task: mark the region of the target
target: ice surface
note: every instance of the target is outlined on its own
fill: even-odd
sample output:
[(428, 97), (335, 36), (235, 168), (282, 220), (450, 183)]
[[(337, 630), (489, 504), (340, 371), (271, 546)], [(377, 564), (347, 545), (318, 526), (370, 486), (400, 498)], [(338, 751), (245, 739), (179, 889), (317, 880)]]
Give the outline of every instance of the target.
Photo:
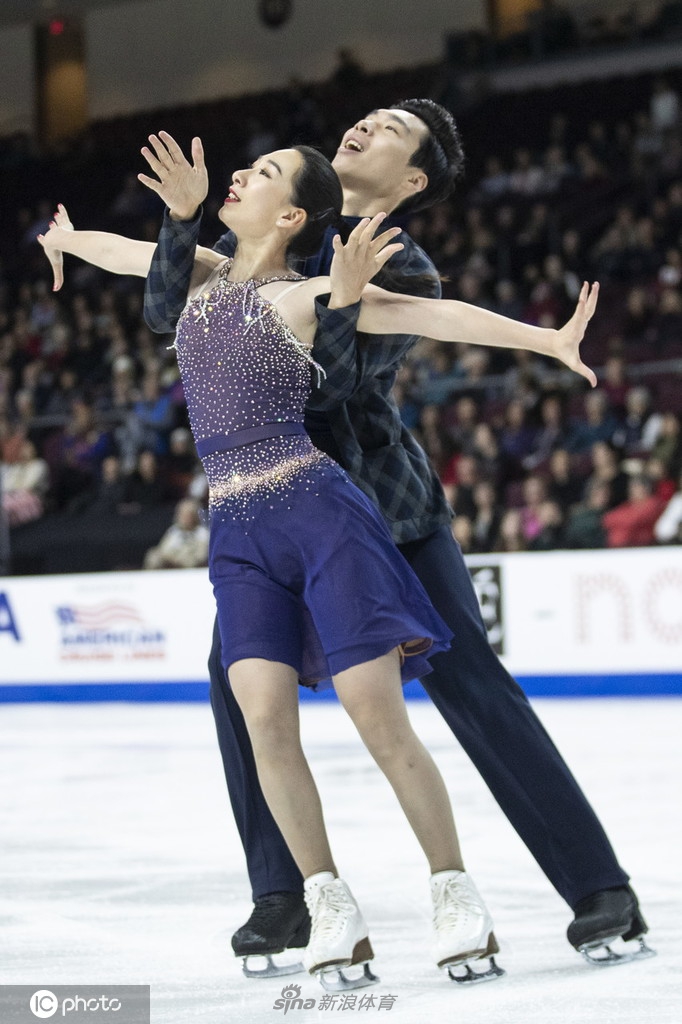
[(304, 741), (320, 787), (337, 864), (364, 908), (376, 956), (377, 1006), (321, 1009), (319, 984), (303, 974), (292, 978), (315, 1009), (273, 1009), (285, 980), (247, 981), (230, 951), (229, 936), (250, 912), (250, 896), (241, 850), (226, 794), (208, 705), (0, 705), (0, 982), (4, 984), (151, 984), (153, 1024), (312, 1022), (364, 1019), (399, 1024), (449, 1021), (470, 1024), (671, 1024), (682, 1019), (682, 940), (681, 845), (682, 699), (655, 700), (543, 700), (534, 704), (590, 797), (638, 891), (658, 958), (607, 969), (589, 968), (565, 941), (570, 911), (546, 881), (430, 703), (412, 702), (409, 713), (444, 773), (453, 800), (467, 865), (493, 912), (506, 978), (463, 990), (435, 968), (431, 962), (428, 881), (424, 860), (385, 780), (374, 767), (338, 705), (312, 701), (302, 705)]

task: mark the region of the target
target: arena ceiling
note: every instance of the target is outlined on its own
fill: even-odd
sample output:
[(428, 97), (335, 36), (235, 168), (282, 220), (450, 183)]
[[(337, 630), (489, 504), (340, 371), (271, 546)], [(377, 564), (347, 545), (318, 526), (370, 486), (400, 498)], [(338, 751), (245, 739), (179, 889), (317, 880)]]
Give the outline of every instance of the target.
[(89, 10), (99, 7), (121, 5), (132, 0), (0, 0), (0, 28), (15, 24), (39, 23), (54, 18), (68, 18), (69, 16), (80, 15)]
[[(89, 10), (110, 6), (121, 6), (134, 0), (0, 0), (0, 28), (17, 24), (35, 24), (47, 21), (51, 19), (67, 18), (71, 16), (81, 15)], [(179, 4), (191, 3), (191, 0), (175, 0)], [(260, 0), (250, 0), (255, 4)], [(146, 2), (146, 0), (137, 0), (137, 2)]]

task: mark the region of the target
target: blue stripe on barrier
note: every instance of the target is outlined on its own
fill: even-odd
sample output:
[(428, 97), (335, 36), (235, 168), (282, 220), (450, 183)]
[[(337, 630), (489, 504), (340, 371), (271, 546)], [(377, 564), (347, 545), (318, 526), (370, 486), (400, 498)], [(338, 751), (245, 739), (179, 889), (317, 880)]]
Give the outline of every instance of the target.
[[(208, 699), (208, 683), (204, 681), (160, 682), (92, 683), (0, 685), (0, 703), (49, 702), (109, 702), (113, 701), (156, 702), (202, 702)], [(644, 697), (682, 695), (682, 673), (643, 673), (623, 675), (518, 676), (517, 680), (530, 697), (569, 697), (640, 696)], [(316, 694), (301, 687), (301, 698), (305, 700), (335, 700), (335, 694), (331, 687)], [(426, 699), (426, 694), (417, 680), (403, 687), (407, 699)]]
[[(682, 673), (643, 673), (637, 674), (542, 676), (514, 676), (528, 697), (553, 697), (656, 696), (682, 695)], [(406, 697), (417, 699), (425, 699), (427, 695), (419, 683), (415, 681), (404, 688)]]
[(0, 686), (0, 702), (109, 702), (113, 701), (156, 702), (204, 702), (208, 700), (209, 686), (207, 681), (200, 682), (88, 683), (53, 684), (39, 684)]
[(540, 696), (572, 697), (637, 696), (659, 696), (682, 695), (682, 673), (664, 673), (658, 674), (644, 673), (642, 674), (602, 675), (531, 676), (515, 676), (518, 682), (529, 697)]

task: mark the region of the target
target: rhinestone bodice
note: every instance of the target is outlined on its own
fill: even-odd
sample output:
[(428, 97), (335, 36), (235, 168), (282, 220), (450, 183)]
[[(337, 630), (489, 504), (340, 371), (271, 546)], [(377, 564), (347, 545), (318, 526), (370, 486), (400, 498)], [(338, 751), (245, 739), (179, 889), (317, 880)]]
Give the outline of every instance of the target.
[(308, 351), (284, 322), (276, 307), (257, 291), (262, 285), (287, 278), (275, 277), (233, 282), (227, 279), (230, 265), (229, 259), (221, 268), (215, 284), (187, 304), (178, 324), (176, 348), (190, 420), (195, 441), (220, 433), (226, 434), (253, 426), (280, 421), (301, 422), (311, 386), (311, 358)]
[[(175, 345), (194, 439), (198, 446), (208, 438), (231, 435), (267, 424), (303, 424), (304, 410), (311, 388), (311, 373), (319, 372), (306, 346), (295, 336), (273, 304), (259, 293), (258, 287), (279, 280), (295, 280), (297, 276), (264, 278), (236, 282), (228, 281), (230, 260), (221, 266), (215, 282), (187, 304), (179, 321)], [(293, 436), (274, 437), (201, 458), (209, 482), (211, 505), (230, 499), (238, 500), (243, 509), (245, 499), (283, 489), (297, 473), (317, 464), (324, 458), (304, 433)]]

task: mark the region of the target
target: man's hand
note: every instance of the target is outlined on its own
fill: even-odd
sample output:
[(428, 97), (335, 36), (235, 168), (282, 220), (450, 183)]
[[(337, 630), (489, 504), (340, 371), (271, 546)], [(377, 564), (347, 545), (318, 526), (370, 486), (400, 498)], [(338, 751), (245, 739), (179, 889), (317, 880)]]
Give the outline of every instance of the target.
[(61, 289), (64, 280), (63, 273), (63, 254), (59, 247), (59, 230), (74, 230), (74, 227), (68, 216), (66, 209), (62, 204), (58, 204), (58, 209), (54, 216), (54, 220), (50, 222), (50, 227), (46, 235), (38, 235), (37, 239), (45, 251), (53, 270), (53, 292)]
[(208, 179), (201, 140), (197, 136), (192, 140), (191, 151), (193, 164), (189, 163), (179, 146), (169, 134), (162, 131), (158, 137), (150, 134), (149, 139), (154, 151), (144, 146), (141, 151), (157, 178), (153, 178), (143, 174), (138, 174), (138, 180), (159, 195), (169, 209), (172, 219), (185, 220), (192, 218), (208, 193)]
[(338, 234), (333, 239), (334, 255), (330, 270), (331, 297), (328, 308), (343, 308), (359, 301), (365, 287), (393, 255), (404, 248), (402, 243), (387, 244), (390, 240), (400, 233), (401, 229), (397, 227), (390, 228), (378, 236), (374, 237), (379, 226), (386, 216), (383, 212), (372, 218), (364, 218), (352, 231), (345, 245)]
[(597, 383), (596, 374), (580, 359), (579, 348), (589, 321), (592, 317), (596, 308), (599, 291), (599, 284), (595, 283), (590, 287), (586, 281), (582, 287), (574, 314), (568, 322), (556, 332), (556, 350), (552, 354), (572, 370), (586, 378), (593, 388)]

